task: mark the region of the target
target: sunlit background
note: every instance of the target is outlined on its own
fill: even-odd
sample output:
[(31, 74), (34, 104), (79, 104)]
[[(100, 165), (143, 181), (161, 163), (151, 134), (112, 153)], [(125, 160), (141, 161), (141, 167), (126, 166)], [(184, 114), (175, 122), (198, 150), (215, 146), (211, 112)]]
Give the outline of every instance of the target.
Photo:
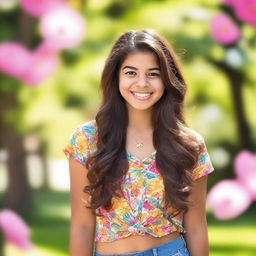
[(188, 87), (185, 108), (185, 114), (188, 124), (204, 137), (215, 171), (209, 175), (209, 192), (207, 200), (207, 213), (209, 228), (210, 256), (251, 256), (256, 255), (256, 115), (256, 74), (255, 70), (256, 48), (256, 0), (178, 0), (19, 0), (0, 0), (0, 251), (0, 255), (11, 256), (27, 255), (36, 256), (68, 256), (69, 206), (69, 180), (68, 163), (62, 150), (76, 126), (94, 118), (100, 104), (99, 85), (100, 77), (104, 62), (116, 37), (127, 30), (151, 28), (166, 37), (180, 57)]

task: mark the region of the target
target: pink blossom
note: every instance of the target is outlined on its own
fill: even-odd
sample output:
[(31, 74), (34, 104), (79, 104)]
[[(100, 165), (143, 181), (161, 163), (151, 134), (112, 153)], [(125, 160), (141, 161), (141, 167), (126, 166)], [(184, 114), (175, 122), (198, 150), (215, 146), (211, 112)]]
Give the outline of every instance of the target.
[(243, 149), (236, 157), (234, 161), (235, 172), (239, 181), (250, 193), (253, 199), (256, 199), (256, 155), (255, 155), (248, 151), (244, 150)]
[(59, 50), (54, 47), (45, 40), (44, 39), (36, 49), (37, 52), (39, 53), (39, 52), (43, 54), (58, 54)]
[(229, 44), (234, 42), (238, 40), (240, 36), (240, 31), (238, 27), (227, 15), (223, 14), (217, 14), (212, 18), (210, 26), (211, 32), (212, 37), (218, 42), (222, 44)]
[(13, 42), (5, 42), (1, 44), (0, 45), (0, 70), (9, 75), (20, 78), (30, 65), (31, 61), (31, 52), (20, 44)]
[(0, 212), (0, 227), (3, 231), (4, 236), (7, 242), (15, 244), (18, 247), (24, 250), (30, 249), (32, 247), (32, 243), (29, 239), (30, 232), (29, 228), (25, 222), (14, 212), (12, 210), (6, 209), (1, 211)]
[(52, 49), (54, 48), (59, 49), (70, 48), (76, 46), (80, 43), (83, 38), (85, 29), (85, 23), (83, 18), (76, 10), (64, 5), (62, 5), (55, 8), (44, 14), (41, 18), (39, 27), (42, 35), (45, 39), (45, 43), (48, 47)]
[(215, 185), (210, 191), (207, 198), (207, 202), (212, 209), (215, 217), (219, 219), (229, 219), (234, 218), (241, 214), (241, 213), (247, 209), (251, 202), (251, 197), (247, 190), (238, 182), (234, 180), (223, 180)]
[(237, 17), (243, 21), (244, 21), (253, 25), (256, 26), (256, 0), (236, 0), (235, 4), (234, 5), (235, 12)]
[(37, 85), (52, 74), (56, 68), (58, 63), (58, 59), (57, 54), (52, 53), (48, 52), (43, 48), (42, 49), (39, 45), (38, 49), (33, 52), (31, 64), (29, 68), (27, 70), (22, 76), (22, 80), (29, 85)]
[(21, 0), (21, 6), (24, 10), (30, 14), (37, 16), (39, 16), (46, 13), (47, 12), (56, 7), (66, 1), (64, 0)]

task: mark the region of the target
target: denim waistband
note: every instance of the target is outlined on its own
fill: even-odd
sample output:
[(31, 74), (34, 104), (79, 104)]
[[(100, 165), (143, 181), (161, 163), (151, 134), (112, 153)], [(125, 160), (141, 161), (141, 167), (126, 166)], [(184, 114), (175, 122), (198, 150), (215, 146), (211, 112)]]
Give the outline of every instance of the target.
[(150, 255), (150, 252), (152, 252), (152, 254), (151, 255), (158, 255), (158, 252), (160, 255), (161, 251), (163, 254), (165, 251), (169, 253), (173, 253), (187, 246), (184, 239), (182, 235), (181, 236), (177, 238), (167, 242), (161, 244), (152, 248), (146, 250), (135, 252), (130, 253), (114, 254), (102, 254), (95, 251), (95, 256), (137, 256)]

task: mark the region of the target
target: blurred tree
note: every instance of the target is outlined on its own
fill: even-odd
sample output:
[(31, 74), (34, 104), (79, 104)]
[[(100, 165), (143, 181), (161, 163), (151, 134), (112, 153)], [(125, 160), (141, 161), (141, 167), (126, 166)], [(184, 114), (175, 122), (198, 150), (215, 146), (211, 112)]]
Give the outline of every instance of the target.
[[(24, 125), (25, 115), (26, 110), (30, 108), (31, 97), (35, 88), (31, 91), (30, 98), (25, 102), (20, 100), (20, 96), (24, 89), (24, 85), (19, 81), (10, 77), (0, 73), (1, 77), (0, 98), (1, 98), (0, 107), (0, 147), (5, 149), (8, 155), (7, 162), (8, 187), (6, 192), (3, 197), (3, 206), (14, 210), (22, 214), (31, 212), (32, 205), (31, 196), (31, 191), (29, 185), (27, 168), (26, 163), (27, 153), (24, 147), (24, 137), (26, 133), (33, 132), (40, 133), (44, 127), (43, 122)], [(20, 43), (30, 49), (35, 48), (41, 39), (36, 28), (37, 20), (29, 15), (18, 6), (16, 9), (1, 12), (0, 23), (4, 28), (1, 32), (0, 41), (14, 41)], [(46, 156), (49, 143), (41, 136), (37, 136), (39, 146), (35, 153), (40, 157), (43, 171), (42, 185), (41, 189), (49, 189), (48, 165)], [(76, 8), (85, 8), (87, 1), (70, 0), (66, 2)], [(67, 51), (67, 58), (74, 56)]]
[[(225, 59), (217, 60), (211, 57), (206, 56), (210, 63), (211, 63), (223, 72), (227, 77), (229, 81), (231, 94), (232, 98), (234, 111), (237, 125), (237, 130), (239, 141), (239, 149), (247, 149), (253, 151), (254, 149), (254, 144), (251, 131), (246, 117), (244, 107), (243, 88), (246, 82), (246, 71), (240, 67), (241, 68), (232, 67), (232, 64), (227, 62)], [(243, 26), (246, 26), (246, 24), (242, 22), (236, 16), (230, 6), (223, 4), (218, 5), (222, 11), (232, 17), (232, 18), (240, 28), (241, 32)], [(238, 42), (227, 45), (225, 48), (226, 52), (230, 50), (235, 48), (240, 49)], [(245, 40), (251, 40), (243, 35), (240, 36)], [(243, 55), (247, 54), (242, 49)]]
[[(21, 214), (29, 213), (31, 211), (32, 207), (31, 193), (28, 181), (28, 176), (26, 162), (26, 152), (24, 146), (24, 136), (20, 133), (18, 128), (14, 126), (15, 122), (10, 121), (10, 116), (20, 107), (17, 98), (18, 92), (21, 86), (19, 81), (13, 79), (8, 77), (2, 77), (1, 82), (2, 83), (0, 93), (1, 98), (0, 107), (0, 119), (1, 123), (0, 132), (1, 130), (0, 137), (1, 145), (7, 152), (8, 156), (7, 161), (8, 187), (2, 202), (3, 207), (12, 209)], [(17, 21), (16, 40), (23, 44), (29, 47), (33, 39), (34, 19), (21, 10), (20, 10)], [(17, 115), (16, 118), (20, 118)]]
[[(183, 31), (179, 31), (174, 35), (170, 35), (170, 39), (174, 37), (177, 40), (176, 45), (180, 44), (185, 48), (188, 53), (186, 56), (185, 61), (192, 62), (200, 56), (226, 76), (227, 80), (229, 83), (234, 116), (237, 129), (237, 135), (238, 143), (235, 151), (237, 152), (243, 149), (247, 149), (252, 151), (255, 150), (255, 144), (252, 136), (252, 132), (248, 123), (248, 119), (245, 113), (245, 104), (243, 96), (243, 89), (245, 86), (248, 79), (247, 71), (248, 72), (247, 65), (250, 65), (250, 61), (247, 55), (246, 49), (243, 49), (243, 44), (239, 44), (239, 42), (233, 43), (226, 45), (220, 45), (216, 46), (216, 42), (210, 37), (210, 25), (208, 22), (209, 17), (206, 19), (202, 18), (203, 22), (207, 21), (208, 25), (206, 28), (202, 25), (202, 30), (209, 33), (199, 33), (201, 36), (191, 34), (189, 35)], [(183, 27), (193, 27), (193, 23), (195, 24), (200, 23), (200, 12), (206, 11), (205, 12), (208, 16), (213, 11), (211, 5), (204, 4), (201, 6), (195, 7), (194, 13), (184, 13), (183, 18)], [(236, 67), (229, 63), (226, 58), (227, 52), (232, 49), (235, 49), (242, 52), (241, 53), (244, 59), (244, 62), (241, 67)], [(241, 29), (246, 26), (250, 26), (237, 19), (230, 7), (220, 3), (216, 6), (233, 18)], [(255, 47), (251, 42), (255, 42), (255, 34), (252, 36), (242, 35), (242, 40), (248, 42), (244, 45), (250, 45), (252, 48)], [(216, 48), (222, 53), (222, 57), (218, 56), (215, 56)], [(197, 13), (199, 17), (196, 17)], [(218, 49), (222, 48), (222, 50)]]
[(244, 71), (240, 70), (231, 67), (223, 61), (218, 61), (208, 57), (209, 62), (211, 63), (219, 69), (226, 75), (229, 81), (230, 86), (230, 90), (232, 98), (234, 111), (235, 115), (235, 120), (237, 124), (237, 130), (239, 142), (239, 150), (243, 149), (247, 149), (253, 151), (254, 147), (254, 144), (250, 128), (245, 114), (244, 107), (244, 101), (243, 96), (242, 89), (246, 81)]

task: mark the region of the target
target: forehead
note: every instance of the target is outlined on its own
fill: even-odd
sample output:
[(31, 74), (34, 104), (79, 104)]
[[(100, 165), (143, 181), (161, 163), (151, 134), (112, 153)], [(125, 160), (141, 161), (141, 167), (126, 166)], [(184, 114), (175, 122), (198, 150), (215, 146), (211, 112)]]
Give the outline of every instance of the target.
[(128, 65), (137, 66), (149, 66), (149, 69), (153, 64), (155, 67), (159, 66), (158, 63), (157, 57), (155, 53), (148, 51), (134, 51), (136, 52), (129, 53), (124, 60), (121, 66), (123, 67), (124, 66), (130, 64)]

